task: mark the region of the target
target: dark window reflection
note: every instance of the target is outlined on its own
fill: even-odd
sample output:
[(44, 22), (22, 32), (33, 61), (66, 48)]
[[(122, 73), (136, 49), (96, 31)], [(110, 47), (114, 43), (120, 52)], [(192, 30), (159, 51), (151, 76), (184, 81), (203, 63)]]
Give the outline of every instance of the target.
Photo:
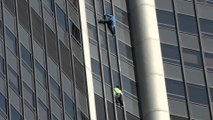
[(57, 17), (56, 15), (58, 23), (64, 30), (67, 30), (66, 22), (66, 18), (65, 14), (61, 8), (57, 5), (56, 4), (56, 9)]
[(197, 25), (196, 20), (194, 16), (190, 16), (181, 14), (178, 14), (178, 17), (179, 29), (184, 32), (189, 32), (190, 33), (197, 34)]
[(168, 97), (170, 97), (178, 99), (183, 99), (184, 101), (185, 97), (184, 86), (183, 82), (179, 81), (173, 80), (166, 78), (166, 88), (168, 93)]
[(64, 106), (67, 114), (74, 119), (75, 115), (74, 110), (74, 104), (70, 97), (64, 92), (64, 102), (65, 100), (64, 104), (66, 104)]
[(92, 72), (100, 76), (100, 63), (96, 60), (92, 58), (91, 60), (92, 66)]
[(20, 113), (11, 105), (11, 120), (22, 120), (22, 117)]
[(54, 79), (50, 77), (50, 84), (52, 93), (59, 99), (60, 99), (60, 87), (59, 86)]
[(133, 59), (132, 56), (132, 48), (129, 46), (120, 41), (119, 42), (119, 53), (131, 60)]
[(204, 86), (195, 85), (189, 84), (186, 86), (188, 87), (188, 91), (189, 99), (190, 101), (202, 104), (206, 104), (207, 105), (208, 103), (208, 99), (206, 89)]
[(0, 92), (0, 109), (6, 113), (6, 99)]
[(205, 62), (206, 66), (213, 68), (213, 54), (207, 53), (204, 54), (205, 58)]
[(122, 75), (123, 87), (123, 89), (127, 91), (136, 96), (137, 95), (136, 88), (136, 82), (133, 81), (126, 77)]
[(21, 46), (21, 54), (22, 58), (25, 62), (27, 65), (31, 67), (32, 65), (31, 53), (22, 45)]
[(7, 42), (7, 44), (11, 51), (16, 55), (17, 53), (17, 43), (15, 35), (7, 28), (6, 29), (6, 37), (5, 35)]
[(201, 31), (209, 33), (213, 33), (213, 21), (211, 20), (209, 20), (201, 18), (199, 19), (200, 23), (200, 27)]
[(176, 46), (165, 44), (161, 44), (162, 55), (163, 57), (167, 62), (178, 63), (180, 62), (180, 57), (179, 48)]
[(0, 55), (0, 73), (5, 74), (5, 69), (4, 60)]
[(175, 24), (174, 13), (172, 12), (161, 10), (158, 9), (156, 10), (157, 14), (157, 19), (159, 23), (166, 24), (170, 26), (175, 26)]

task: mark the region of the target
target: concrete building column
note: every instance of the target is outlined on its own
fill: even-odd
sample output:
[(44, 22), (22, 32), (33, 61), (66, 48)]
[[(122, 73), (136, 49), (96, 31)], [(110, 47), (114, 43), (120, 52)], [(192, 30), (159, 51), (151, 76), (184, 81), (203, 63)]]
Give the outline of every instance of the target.
[(86, 11), (85, 0), (79, 0), (80, 16), (81, 22), (82, 38), (83, 44), (84, 56), (86, 72), (87, 88), (88, 98), (89, 108), (90, 120), (97, 120), (96, 115), (96, 108), (95, 103), (94, 90), (92, 74), (91, 63), (90, 49), (89, 42), (89, 37), (88, 33), (87, 24)]
[(140, 114), (143, 120), (170, 120), (168, 104), (164, 75), (162, 59), (160, 44), (159, 34), (156, 15), (155, 4), (155, 0), (127, 0), (131, 29), (130, 27), (133, 43), (135, 64), (136, 68), (136, 77), (138, 84), (138, 90), (140, 102), (140, 108), (142, 111)]

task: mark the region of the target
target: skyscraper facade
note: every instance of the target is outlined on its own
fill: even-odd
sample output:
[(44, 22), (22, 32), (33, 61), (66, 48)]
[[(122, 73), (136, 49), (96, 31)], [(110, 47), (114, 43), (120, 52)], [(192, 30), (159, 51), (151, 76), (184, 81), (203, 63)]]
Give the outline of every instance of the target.
[(213, 17), (211, 13), (213, 9), (213, 2), (210, 0), (155, 0), (156, 4), (156, 10), (157, 14), (162, 53), (165, 76), (169, 106), (171, 117), (171, 119), (178, 120), (212, 120), (212, 102), (213, 98), (212, 85), (213, 76), (212, 78), (213, 56), (213, 48), (212, 50), (213, 40), (212, 36), (213, 30)]
[[(213, 97), (213, 14), (213, 0), (0, 0), (0, 120), (170, 120), (209, 120), (213, 119), (212, 105)], [(97, 23), (108, 13), (115, 16), (115, 36), (112, 35), (107, 25)], [(113, 88), (118, 85), (122, 89), (123, 95), (124, 106), (122, 107), (116, 105)]]

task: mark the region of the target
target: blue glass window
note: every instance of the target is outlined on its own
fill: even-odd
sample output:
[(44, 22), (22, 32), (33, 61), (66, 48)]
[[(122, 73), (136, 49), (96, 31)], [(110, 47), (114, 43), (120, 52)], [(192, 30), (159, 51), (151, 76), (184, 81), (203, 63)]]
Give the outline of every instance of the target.
[(21, 54), (22, 58), (27, 65), (31, 67), (32, 67), (32, 61), (31, 54), (22, 44), (21, 47)]
[(6, 113), (6, 99), (0, 92), (0, 109)]
[(72, 116), (73, 120), (75, 118), (74, 105), (73, 101), (72, 101), (68, 95), (64, 92), (64, 99), (65, 103), (64, 101), (65, 106), (64, 104), (66, 112), (71, 118)]
[(65, 30), (67, 30), (66, 22), (66, 18), (65, 14), (61, 8), (57, 5), (56, 5), (57, 19), (59, 25)]
[(198, 103), (207, 105), (208, 104), (208, 100), (206, 88), (203, 86), (189, 84), (187, 85), (188, 89), (189, 99), (190, 101)]
[(17, 53), (17, 43), (16, 38), (12, 32), (7, 28), (5, 29), (6, 33), (6, 37), (5, 35), (7, 43), (7, 44), (11, 51), (16, 55)]
[(172, 12), (161, 10), (158, 9), (156, 10), (157, 14), (157, 19), (159, 23), (166, 24), (170, 26), (174, 27), (175, 25), (174, 13)]
[(162, 55), (165, 61), (175, 63), (179, 63), (180, 61), (180, 57), (179, 48), (176, 46), (165, 44), (161, 44)]
[(58, 84), (56, 83), (54, 79), (50, 77), (50, 82), (51, 90), (55, 97), (56, 96), (59, 100), (60, 98), (60, 88)]
[(179, 26), (180, 31), (187, 32), (195, 34), (197, 34), (198, 30), (197, 29), (197, 24), (196, 20), (194, 16), (190, 16), (181, 14), (178, 14), (178, 18)]
[(211, 20), (209, 20), (201, 18), (199, 19), (200, 23), (200, 27), (201, 31), (209, 33), (213, 33), (213, 21)]
[(22, 117), (20, 113), (11, 105), (11, 120), (22, 120)]
[(179, 99), (185, 99), (184, 85), (183, 82), (179, 81), (173, 80), (166, 78), (166, 86), (168, 94), (168, 97)]
[(9, 66), (8, 69), (8, 78), (10, 87), (16, 92), (14, 93), (20, 94), (20, 82), (18, 74)]

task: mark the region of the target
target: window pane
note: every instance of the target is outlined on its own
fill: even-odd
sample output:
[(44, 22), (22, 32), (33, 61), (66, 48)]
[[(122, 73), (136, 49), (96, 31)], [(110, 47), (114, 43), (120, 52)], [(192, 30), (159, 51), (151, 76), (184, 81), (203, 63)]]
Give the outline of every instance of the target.
[(213, 34), (213, 26), (212, 28), (213, 24), (213, 21), (211, 20), (209, 20), (201, 18), (199, 19), (200, 23), (200, 28), (202, 32), (205, 32)]
[(122, 75), (122, 79), (123, 83), (122, 81), (123, 85), (123, 89), (132, 94), (136, 96), (137, 96), (136, 83), (137, 82), (133, 81), (126, 77)]
[(165, 44), (161, 44), (162, 54), (162, 55), (167, 62), (169, 62), (176, 63), (176, 64), (180, 62), (180, 55), (178, 47), (176, 46), (169, 45)]
[(5, 112), (3, 113), (7, 113), (6, 108), (7, 104), (6, 106), (7, 101), (6, 103), (6, 99), (0, 92), (0, 102), (1, 100), (0, 105), (0, 109), (3, 111)]
[(187, 82), (195, 84), (202, 84), (200, 85), (204, 84), (203, 85), (205, 84), (204, 79), (204, 74), (202, 70), (198, 70), (185, 68), (184, 71), (185, 69), (185, 77)]
[(132, 54), (132, 50), (131, 46), (129, 46), (120, 41), (119, 42), (119, 53), (126, 57), (127, 58), (131, 60), (133, 59)]
[(171, 96), (171, 98), (182, 99), (184, 100), (185, 98), (185, 93), (184, 86), (183, 82), (179, 81), (177, 81), (169, 79), (166, 78), (166, 87), (168, 94), (169, 99)]
[(22, 44), (21, 46), (21, 54), (22, 58), (28, 66), (32, 67), (32, 61), (31, 54)]
[(128, 15), (127, 12), (126, 12), (119, 8), (115, 6), (115, 16), (116, 20), (117, 20), (124, 24), (128, 26), (128, 17), (127, 19)]
[(167, 26), (171, 26), (173, 28), (175, 25), (174, 13), (172, 12), (161, 10), (158, 9), (156, 10), (157, 14), (157, 19), (159, 23), (166, 24)]
[(17, 53), (17, 43), (16, 38), (12, 32), (8, 29), (6, 27), (6, 37), (5, 35), (6, 39), (6, 42), (11, 51), (16, 55)]
[(170, 78), (171, 78), (182, 81), (182, 75), (181, 66), (177, 65), (175, 65), (167, 63), (163, 63), (164, 67), (164, 69), (165, 77)]
[(100, 71), (100, 63), (94, 59), (92, 58), (91, 57), (92, 68), (92, 72), (100, 76), (101, 76)]
[(57, 17), (56, 15), (58, 23), (64, 30), (68, 29), (66, 27), (66, 19), (65, 14), (61, 8), (57, 5), (56, 4), (56, 9)]
[(44, 85), (42, 86), (46, 88), (47, 85), (45, 84), (47, 84), (46, 77), (46, 71), (36, 60), (35, 64), (35, 68), (36, 78), (40, 83), (42, 85)]
[(178, 14), (179, 29), (184, 32), (189, 32), (190, 33), (197, 34), (197, 25), (196, 20), (194, 16), (190, 16), (181, 14)]
[(38, 99), (38, 104), (39, 118), (41, 120), (49, 120), (48, 113), (48, 108), (39, 100)]
[(66, 112), (70, 117), (74, 119), (75, 117), (75, 113), (74, 104), (72, 100), (71, 100), (69, 96), (68, 98), (68, 96), (65, 92), (64, 95), (64, 102), (65, 106), (64, 104)]
[(20, 82), (19, 84), (20, 80), (19, 82), (19, 77), (17, 73), (9, 66), (8, 69), (8, 78), (11, 89), (12, 87), (14, 91), (18, 94), (20, 93)]
[(51, 90), (53, 94), (53, 95), (59, 99), (60, 99), (60, 87), (59, 86), (54, 79), (50, 77), (50, 84)]
[(104, 108), (104, 102), (103, 98), (98, 96), (99, 95), (95, 95), (96, 111), (97, 111), (96, 115), (97, 113), (97, 120), (105, 120), (106, 117), (105, 112), (105, 108), (104, 110), (105, 106)]
[(191, 102), (194, 102), (207, 105), (208, 103), (208, 101), (206, 89), (205, 87), (196, 85), (189, 84), (187, 85), (188, 89), (189, 99)]
[(5, 63), (4, 59), (0, 56), (0, 74), (5, 74)]
[(103, 67), (104, 79), (105, 83), (109, 84), (110, 86), (111, 84), (111, 80), (110, 76), (111, 78), (110, 74), (110, 70), (107, 66), (103, 65)]
[(191, 50), (191, 49), (182, 48), (184, 63), (184, 65), (198, 68), (202, 68), (202, 63), (200, 51)]
[(11, 120), (22, 120), (22, 117), (18, 111), (11, 105)]

